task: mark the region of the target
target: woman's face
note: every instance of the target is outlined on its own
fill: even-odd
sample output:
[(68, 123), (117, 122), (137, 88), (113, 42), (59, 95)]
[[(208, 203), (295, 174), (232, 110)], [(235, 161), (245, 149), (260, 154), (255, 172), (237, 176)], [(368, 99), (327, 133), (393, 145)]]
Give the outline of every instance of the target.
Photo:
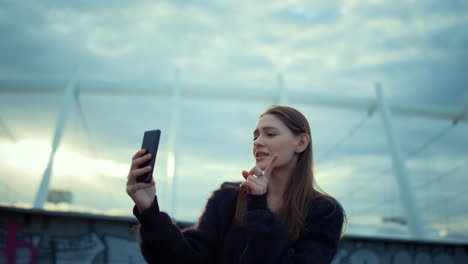
[(253, 154), (256, 161), (256, 165), (263, 170), (264, 170), (274, 154), (278, 154), (275, 167), (289, 166), (294, 167), (297, 157), (296, 151), (299, 140), (283, 122), (275, 116), (267, 114), (259, 118), (254, 133), (253, 150)]

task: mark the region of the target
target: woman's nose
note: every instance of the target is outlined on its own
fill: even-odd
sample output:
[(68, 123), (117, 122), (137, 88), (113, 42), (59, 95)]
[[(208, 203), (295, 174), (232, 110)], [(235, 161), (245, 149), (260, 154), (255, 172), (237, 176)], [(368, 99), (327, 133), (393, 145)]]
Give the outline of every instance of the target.
[(261, 137), (258, 137), (254, 140), (253, 145), (255, 146), (259, 146), (263, 145), (263, 141), (259, 138)]

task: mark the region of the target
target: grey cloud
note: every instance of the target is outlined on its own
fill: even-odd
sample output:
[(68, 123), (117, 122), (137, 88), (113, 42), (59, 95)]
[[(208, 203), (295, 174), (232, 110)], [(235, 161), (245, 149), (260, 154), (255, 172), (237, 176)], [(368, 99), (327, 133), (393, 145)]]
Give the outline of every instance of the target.
[(456, 14), (459, 15), (465, 13), (468, 6), (466, 2), (462, 0), (450, 1), (432, 0), (434, 1), (399, 1), (385, 2), (385, 1), (374, 3), (370, 1), (355, 4), (350, 12), (353, 15), (371, 19), (374, 18), (396, 18), (402, 21), (408, 22), (418, 16), (429, 14), (445, 14), (452, 15)]
[(271, 14), (271, 18), (277, 20), (284, 22), (289, 22), (289, 23), (306, 25), (315, 24), (324, 24), (333, 23), (342, 18), (338, 10), (326, 10), (308, 9), (301, 7), (291, 7), (283, 9), (279, 10)]

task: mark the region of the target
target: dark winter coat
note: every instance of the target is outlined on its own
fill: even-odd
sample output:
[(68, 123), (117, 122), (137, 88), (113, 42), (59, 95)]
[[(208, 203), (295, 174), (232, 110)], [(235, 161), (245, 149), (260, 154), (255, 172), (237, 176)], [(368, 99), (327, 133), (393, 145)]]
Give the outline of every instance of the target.
[(213, 263), (253, 263), (257, 264), (266, 263), (330, 263), (336, 253), (343, 223), (343, 211), (341, 207), (335, 200), (321, 197), (313, 199), (310, 203), (310, 210), (306, 219), (305, 226), (296, 242), (291, 241), (286, 228), (267, 207), (266, 195), (246, 194), (247, 212), (243, 218), (242, 226), (237, 225), (234, 217), (239, 190), (225, 187), (230, 183), (224, 183), (220, 189), (215, 191), (209, 199), (196, 227), (182, 231), (176, 226), (167, 214), (159, 210), (157, 198), (149, 208), (140, 214), (135, 206), (133, 213), (140, 221), (141, 250), (144, 257), (149, 263), (172, 264), (185, 263), (189, 264), (196, 263), (208, 264)]

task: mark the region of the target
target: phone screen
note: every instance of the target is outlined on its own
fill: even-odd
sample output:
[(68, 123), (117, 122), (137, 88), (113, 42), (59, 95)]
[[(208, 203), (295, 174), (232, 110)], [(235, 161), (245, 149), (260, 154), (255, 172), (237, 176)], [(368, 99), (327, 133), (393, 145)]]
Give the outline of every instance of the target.
[(153, 177), (153, 173), (156, 157), (157, 151), (158, 149), (161, 132), (160, 130), (152, 130), (148, 131), (145, 131), (141, 148), (147, 150), (146, 154), (151, 152), (152, 158), (147, 162), (146, 162), (139, 167), (142, 168), (150, 165), (153, 169), (149, 172), (143, 175), (137, 177), (137, 182), (143, 182), (147, 183), (151, 182), (151, 181)]

